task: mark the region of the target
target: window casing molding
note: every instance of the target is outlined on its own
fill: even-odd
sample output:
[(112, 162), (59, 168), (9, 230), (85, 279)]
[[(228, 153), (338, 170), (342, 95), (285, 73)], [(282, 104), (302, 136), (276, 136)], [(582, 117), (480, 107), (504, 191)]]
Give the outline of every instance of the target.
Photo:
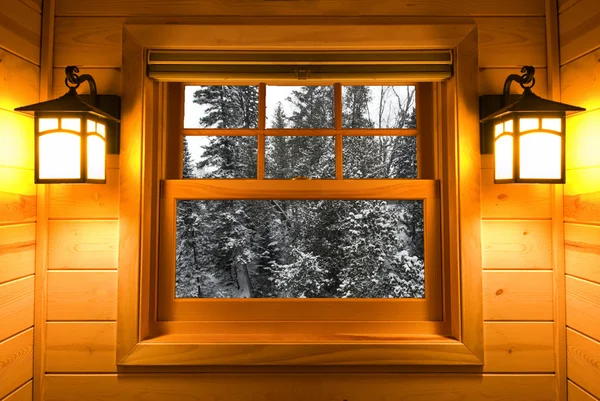
[[(238, 26), (178, 25), (132, 25), (124, 26), (123, 37), (123, 93), (121, 161), (119, 279), (117, 334), (117, 359), (119, 365), (319, 365), (481, 365), (483, 361), (483, 330), (481, 284), (479, 161), (477, 85), (471, 85), (478, 73), (477, 56), (477, 34), (474, 25), (345, 25), (342, 33), (337, 26), (242, 25)], [(442, 243), (446, 302), (443, 309), (451, 325), (450, 336), (397, 333), (382, 340), (371, 337), (342, 341), (336, 340), (317, 342), (270, 342), (242, 336), (197, 336), (190, 329), (167, 335), (156, 335), (156, 277), (159, 188), (157, 178), (162, 167), (155, 161), (165, 145), (156, 139), (166, 123), (164, 112), (157, 107), (165, 93), (160, 84), (146, 77), (146, 50), (164, 48), (275, 49), (286, 45), (285, 38), (293, 32), (299, 49), (310, 47), (326, 49), (342, 48), (375, 49), (400, 48), (453, 48), (455, 62), (454, 77), (438, 86), (438, 127), (444, 161), (442, 194), (444, 213), (442, 217)], [(345, 34), (355, 39), (350, 46), (344, 40)], [(225, 33), (233, 31), (237, 33), (234, 39)]]

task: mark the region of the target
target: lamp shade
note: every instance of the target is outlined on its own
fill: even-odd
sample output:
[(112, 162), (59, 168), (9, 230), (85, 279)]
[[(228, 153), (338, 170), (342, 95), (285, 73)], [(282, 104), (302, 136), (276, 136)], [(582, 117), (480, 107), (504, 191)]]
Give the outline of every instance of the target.
[(34, 112), (35, 122), (35, 183), (106, 183), (106, 158), (107, 122), (119, 120), (79, 98), (74, 88), (70, 88), (69, 92), (60, 98), (27, 106), (17, 108), (16, 111)]

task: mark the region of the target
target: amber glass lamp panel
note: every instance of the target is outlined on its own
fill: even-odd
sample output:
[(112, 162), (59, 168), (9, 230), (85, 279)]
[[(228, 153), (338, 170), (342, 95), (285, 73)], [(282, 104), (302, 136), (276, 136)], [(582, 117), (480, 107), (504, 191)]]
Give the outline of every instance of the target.
[(495, 148), (494, 152), (495, 162), (495, 181), (512, 181), (514, 177), (514, 123), (512, 119), (506, 119), (497, 123), (494, 128)]
[(106, 149), (106, 127), (103, 123), (89, 119), (87, 121), (87, 131), (86, 135), (87, 145), (87, 179), (91, 181), (97, 180), (101, 181), (105, 181)]
[(80, 118), (51, 118), (41, 117), (37, 119), (38, 126), (37, 135), (38, 158), (37, 162), (38, 172), (38, 179), (42, 182), (45, 180), (52, 181), (64, 179), (77, 181), (81, 179), (81, 122)]
[(526, 118), (519, 118), (519, 128), (520, 132), (519, 139), (519, 179), (524, 180), (546, 180), (554, 182), (563, 180), (563, 148), (564, 144), (563, 137), (563, 127), (562, 118), (558, 117)]

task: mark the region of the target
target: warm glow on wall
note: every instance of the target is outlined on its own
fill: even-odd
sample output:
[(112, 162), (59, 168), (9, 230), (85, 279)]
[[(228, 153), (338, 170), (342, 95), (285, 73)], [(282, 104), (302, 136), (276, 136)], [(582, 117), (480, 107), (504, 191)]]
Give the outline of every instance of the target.
[[(107, 123), (113, 121), (118, 122), (118, 119), (94, 106), (96, 95), (95, 83), (92, 77), (88, 75), (79, 76), (75, 74), (79, 70), (75, 67), (67, 67), (66, 71), (67, 75), (65, 82), (69, 88), (69, 92), (60, 98), (16, 109), (18, 111), (33, 111), (35, 116), (35, 183), (106, 183), (106, 159), (108, 134)], [(90, 82), (92, 104), (85, 103), (77, 94), (76, 89), (80, 83), (86, 81)]]
[(535, 95), (531, 90), (535, 83), (533, 67), (524, 67), (522, 71), (525, 75), (510, 75), (505, 82), (503, 98), (503, 103), (507, 104), (511, 81), (518, 81), (526, 92), (514, 102), (509, 104), (485, 117), (482, 122), (489, 122), (493, 125), (492, 129), (484, 126), (482, 142), (486, 140), (485, 136), (491, 134), (487, 131), (493, 131), (495, 178), (495, 183), (565, 183), (565, 119), (567, 111), (584, 111), (581, 108), (543, 99)]

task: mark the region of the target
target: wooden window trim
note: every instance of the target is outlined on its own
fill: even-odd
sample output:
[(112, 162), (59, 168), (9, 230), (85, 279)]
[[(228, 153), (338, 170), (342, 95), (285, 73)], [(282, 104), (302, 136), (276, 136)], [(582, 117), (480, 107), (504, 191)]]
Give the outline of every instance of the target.
[[(335, 36), (340, 27), (321, 25), (162, 25), (128, 24), (123, 27), (123, 92), (121, 154), (119, 278), (117, 330), (117, 362), (125, 366), (158, 365), (319, 365), (481, 365), (483, 361), (483, 331), (481, 277), (478, 109), (478, 85), (472, 85), (478, 74), (477, 33), (473, 24), (434, 24), (423, 20), (423, 24), (391, 25), (345, 25), (341, 36)], [(157, 107), (161, 96), (166, 96), (160, 85), (146, 76), (146, 49), (205, 48), (271, 50), (288, 46), (286, 38), (293, 34), (298, 49), (312, 48), (331, 49), (447, 48), (455, 51), (454, 77), (439, 86), (438, 128), (445, 139), (438, 144), (444, 159), (442, 198), (442, 207), (446, 212), (442, 217), (442, 244), (446, 301), (443, 312), (450, 322), (450, 335), (407, 333), (381, 338), (355, 338), (346, 341), (326, 339), (301, 343), (295, 339), (282, 342), (263, 341), (259, 338), (201, 338), (191, 329), (173, 327), (169, 334), (159, 334), (156, 322), (156, 287), (158, 183), (156, 178), (161, 167), (154, 161), (165, 145), (156, 139), (166, 123), (164, 112)], [(349, 35), (354, 39), (349, 45), (345, 38)], [(228, 35), (233, 29), (237, 35)]]
[[(419, 169), (430, 174), (429, 179), (350, 179), (342, 177), (342, 137), (347, 136), (415, 136), (421, 144), (430, 144), (435, 138), (431, 121), (435, 120), (433, 113), (433, 83), (402, 83), (416, 87), (417, 125), (420, 129), (342, 129), (342, 84), (334, 83), (335, 127), (328, 129), (265, 129), (265, 104), (266, 84), (258, 84), (258, 125), (252, 129), (183, 128), (184, 84), (168, 82), (158, 88), (167, 91), (165, 108), (168, 128), (159, 133), (168, 151), (159, 156), (162, 165), (160, 211), (157, 316), (155, 335), (167, 335), (186, 327), (204, 338), (224, 338), (243, 331), (248, 339), (253, 334), (265, 341), (295, 337), (307, 341), (325, 338), (349, 340), (354, 336), (396, 336), (400, 334), (449, 334), (449, 320), (443, 316), (442, 270), (440, 260), (439, 173), (428, 168), (436, 158), (435, 148), (418, 149)], [(176, 299), (175, 226), (176, 199), (222, 199), (226, 198), (254, 199), (376, 199), (423, 200), (425, 210), (425, 297), (416, 299), (312, 299), (308, 300), (280, 299), (269, 300), (259, 299)], [(189, 134), (196, 136), (252, 136), (258, 138), (257, 178), (212, 180), (181, 179), (181, 167), (183, 160), (180, 143)], [(264, 179), (264, 144), (264, 138), (278, 135), (293, 136), (326, 135), (336, 139), (336, 181), (331, 179), (303, 181)], [(375, 323), (359, 327), (356, 323), (361, 321)], [(302, 323), (295, 326), (289, 324), (291, 320)], [(244, 322), (270, 322), (262, 325)], [(333, 333), (346, 333), (342, 336), (334, 337)], [(307, 321), (319, 322), (311, 325)]]

